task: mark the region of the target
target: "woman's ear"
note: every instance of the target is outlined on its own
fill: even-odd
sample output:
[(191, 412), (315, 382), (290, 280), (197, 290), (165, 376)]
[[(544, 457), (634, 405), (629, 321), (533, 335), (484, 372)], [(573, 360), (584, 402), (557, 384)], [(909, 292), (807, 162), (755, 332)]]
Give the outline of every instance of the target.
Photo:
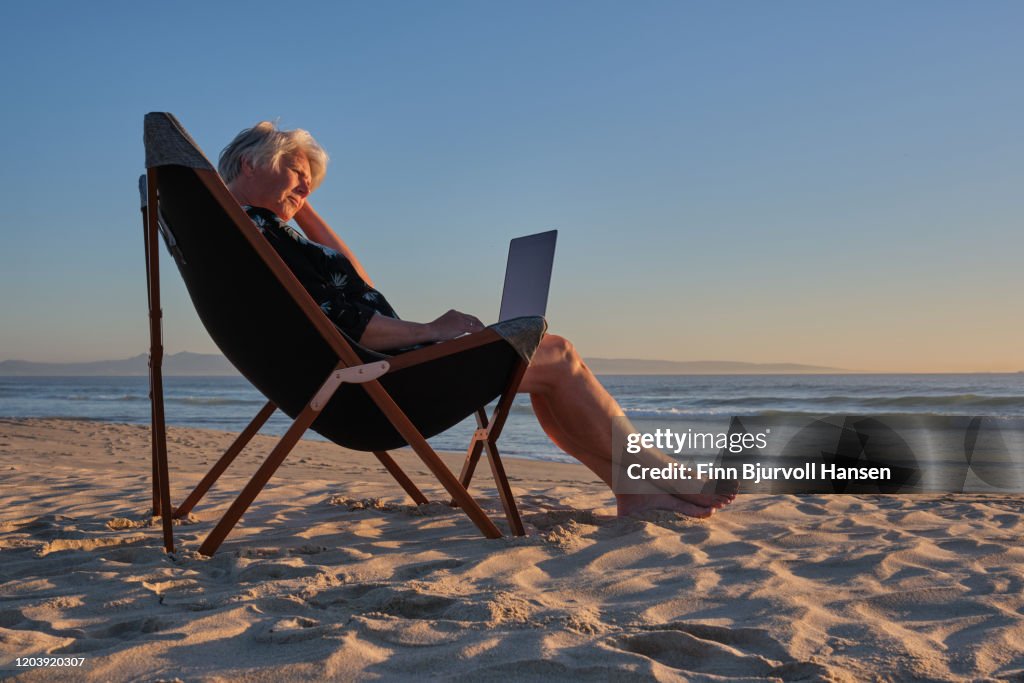
[(254, 166), (251, 161), (247, 158), (242, 158), (241, 163), (241, 171), (243, 175), (247, 177), (251, 177), (254, 173)]

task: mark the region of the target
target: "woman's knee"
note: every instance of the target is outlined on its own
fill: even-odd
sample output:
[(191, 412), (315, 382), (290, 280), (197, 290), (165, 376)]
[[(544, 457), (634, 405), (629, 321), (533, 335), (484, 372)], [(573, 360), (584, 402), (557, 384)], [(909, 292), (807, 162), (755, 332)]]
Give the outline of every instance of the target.
[(573, 344), (567, 339), (558, 335), (548, 335), (544, 337), (529, 367), (521, 385), (521, 390), (542, 394), (564, 385), (567, 380), (583, 371), (585, 367)]
[(546, 335), (543, 340), (542, 345), (542, 349), (548, 357), (546, 360), (551, 363), (561, 365), (573, 371), (580, 369), (582, 366), (582, 360), (571, 341), (559, 335)]

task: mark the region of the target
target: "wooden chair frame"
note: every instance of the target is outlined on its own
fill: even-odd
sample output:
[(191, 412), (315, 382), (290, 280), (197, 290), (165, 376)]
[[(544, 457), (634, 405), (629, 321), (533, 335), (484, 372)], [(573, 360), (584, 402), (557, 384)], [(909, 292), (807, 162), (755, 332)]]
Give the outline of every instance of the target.
[[(486, 538), (499, 538), (503, 534), (467, 490), (482, 452), (486, 452), (511, 533), (522, 536), (525, 532), (496, 444), (507, 418), (516, 392), (529, 363), (521, 358), (490, 417), (481, 406), (476, 412), (478, 427), (470, 441), (460, 476), (456, 478), (377, 379), (384, 374), (496, 341), (502, 338), (490, 329), (447, 342), (430, 346), (384, 360), (365, 364), (317, 305), (254, 225), (252, 230), (242, 230), (244, 236), (337, 355), (338, 362), (244, 488), (201, 545), (200, 553), (212, 556), (343, 382), (359, 383), (407, 443), (451, 496), (450, 505), (460, 507)], [(278, 406), (268, 401), (177, 509), (171, 506), (162, 375), (163, 337), (160, 289), (158, 237), (159, 212), (158, 179), (159, 167), (149, 167), (145, 179), (145, 194), (142, 207), (146, 263), (150, 343), (149, 357), (153, 515), (161, 517), (165, 551), (174, 552), (173, 519), (187, 515), (237, 457)], [(237, 225), (250, 225), (251, 221), (212, 169), (192, 169)], [(417, 505), (429, 501), (386, 451), (373, 451), (376, 457)]]

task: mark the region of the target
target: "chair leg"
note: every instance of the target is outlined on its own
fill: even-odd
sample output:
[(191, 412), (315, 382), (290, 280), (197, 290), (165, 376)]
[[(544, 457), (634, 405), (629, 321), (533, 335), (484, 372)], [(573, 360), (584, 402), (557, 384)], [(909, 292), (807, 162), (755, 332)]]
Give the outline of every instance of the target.
[(374, 454), (391, 475), (402, 487), (417, 505), (427, 504), (429, 501), (415, 484), (404, 472), (400, 467), (386, 451), (374, 451)]
[(315, 419), (319, 411), (308, 405), (299, 415), (221, 519), (202, 544), (199, 551), (203, 555), (212, 556), (257, 496), (262, 490), (307, 429)]
[(154, 393), (158, 396), (157, 401), (156, 420), (154, 424), (155, 441), (157, 446), (155, 454), (157, 462), (157, 469), (160, 507), (159, 514), (161, 518), (165, 550), (169, 553), (174, 551), (173, 532), (173, 507), (170, 502), (169, 481), (169, 471), (167, 454), (165, 425), (162, 407), (162, 380), (158, 366), (153, 373), (153, 379)]
[(174, 552), (172, 509), (170, 498), (162, 382), (162, 312), (160, 307), (159, 274), (159, 256), (157, 248), (157, 182), (155, 169), (148, 169), (146, 179), (147, 195), (150, 200), (143, 208), (150, 342), (149, 368), (151, 409), (151, 441), (154, 483), (154, 513), (161, 516), (165, 551)]
[[(470, 484), (483, 449), (483, 441), (487, 436), (487, 419), (486, 414), (482, 408), (476, 411), (476, 417), (478, 424), (478, 428), (474, 434), (467, 450), (467, 454), (460, 475), (460, 480), (464, 487), (468, 488)], [(449, 503), (454, 505), (454, 500)]]
[[(159, 483), (160, 479), (159, 473), (157, 451), (158, 448), (155, 428), (156, 418), (155, 408), (152, 406), (153, 398), (152, 390), (150, 391), (151, 411), (151, 464), (152, 500), (152, 516), (159, 516), (161, 507), (159, 490), (160, 491)], [(152, 386), (152, 380), (150, 377), (150, 383)]]
[[(521, 380), (528, 367), (526, 361), (520, 361), (505, 391), (501, 396), (492, 416), (488, 418), (484, 409), (480, 407), (476, 412), (478, 427), (469, 446), (460, 477), (460, 481), (467, 490), (482, 452), (486, 448), (491, 471), (506, 515), (507, 522), (513, 534), (519, 536), (524, 535), (525, 532), (496, 444), (509, 413)], [(450, 500), (449, 505), (457, 506), (456, 500)]]
[(388, 364), (384, 361), (346, 368), (343, 360), (337, 365), (276, 445), (267, 458), (250, 480), (200, 547), (200, 553), (209, 556), (214, 554), (251, 504), (266, 485), (305, 432), (311, 425), (341, 384), (345, 382), (373, 382), (388, 370)]
[[(494, 416), (489, 421), (483, 408), (477, 410), (477, 420), (480, 427), (475, 433), (467, 453), (460, 478), (463, 485), (468, 488), (482, 451), (486, 449), (492, 474), (506, 515), (506, 519), (513, 534), (517, 536), (525, 535), (525, 530), (496, 445), (496, 436), (491, 435), (490, 426), (498, 424)], [(453, 506), (458, 506), (453, 499), (449, 504)]]
[(525, 536), (525, 530), (502, 463), (499, 456), (496, 443), (488, 439), (485, 444), (492, 473), (506, 515), (506, 519), (514, 536)]
[(422, 435), (378, 381), (371, 381), (362, 385), (376, 405), (386, 416), (399, 433), (482, 533), (487, 538), (500, 538), (503, 534), (444, 463)]
[[(160, 496), (158, 458), (157, 453), (158, 449), (156, 424), (157, 420), (156, 398), (153, 385), (153, 369), (154, 353), (157, 348), (157, 338), (153, 338), (152, 319), (153, 312), (152, 283), (152, 278), (150, 258), (150, 236), (148, 228), (148, 216), (146, 186), (140, 188), (143, 193), (143, 201), (141, 205), (144, 242), (148, 315), (149, 313), (150, 345), (148, 364), (149, 397), (151, 410), (150, 434), (151, 438), (151, 465), (152, 501), (152, 516), (159, 516), (161, 507)], [(148, 173), (144, 180), (148, 182)]]
[(186, 516), (202, 498), (230, 465), (272, 414), (276, 410), (276, 406), (272, 401), (268, 401), (204, 477), (196, 487), (176, 510), (174, 514), (175, 519)]
[[(528, 368), (528, 362), (520, 360), (504, 393), (500, 398), (492, 416), (486, 423), (487, 435), (484, 445), (487, 450), (492, 473), (504, 507), (509, 525), (514, 535), (523, 536), (525, 532), (506, 474), (497, 449), (497, 442), (510, 412), (521, 381)], [(486, 414), (481, 409), (477, 420), (486, 420)]]

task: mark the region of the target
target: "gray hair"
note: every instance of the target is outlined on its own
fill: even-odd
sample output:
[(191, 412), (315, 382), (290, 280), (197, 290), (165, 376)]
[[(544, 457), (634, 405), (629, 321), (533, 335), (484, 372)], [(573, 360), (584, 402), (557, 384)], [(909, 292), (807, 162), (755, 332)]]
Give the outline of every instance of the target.
[(252, 127), (241, 131), (222, 151), (219, 158), (218, 171), (226, 183), (232, 182), (241, 172), (243, 160), (247, 160), (256, 167), (269, 167), (278, 169), (282, 158), (291, 156), (299, 152), (303, 153), (309, 162), (311, 175), (311, 189), (316, 189), (325, 177), (328, 155), (307, 130), (302, 129), (286, 130), (279, 130), (275, 124), (269, 121), (261, 121)]

